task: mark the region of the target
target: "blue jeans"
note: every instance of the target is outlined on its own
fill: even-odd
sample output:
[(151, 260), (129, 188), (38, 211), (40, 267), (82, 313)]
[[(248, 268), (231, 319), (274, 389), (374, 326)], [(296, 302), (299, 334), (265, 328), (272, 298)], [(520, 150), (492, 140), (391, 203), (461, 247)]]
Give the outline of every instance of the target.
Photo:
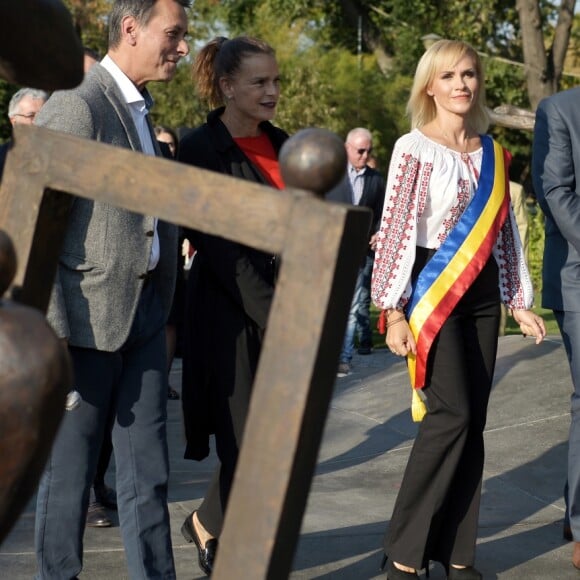
[(372, 333), (370, 325), (370, 309), (371, 299), (370, 294), (371, 278), (374, 259), (374, 256), (367, 253), (363, 267), (359, 269), (350, 310), (347, 323), (346, 331), (339, 360), (340, 363), (350, 363), (354, 351), (355, 337), (358, 332), (359, 345), (365, 347), (372, 347)]
[(90, 488), (94, 478), (101, 444), (111, 408), (114, 414), (112, 437), (115, 459), (118, 512), (130, 578), (134, 580), (156, 579), (175, 580), (167, 503), (169, 464), (166, 436), (167, 374), (163, 317), (153, 285), (149, 283), (143, 291), (129, 338), (119, 351), (109, 352), (69, 347), (74, 370), (74, 386), (83, 398), (79, 407), (65, 414), (38, 490), (35, 533), (39, 580), (69, 580), (81, 574), (83, 558), (83, 538)]
[(565, 311), (554, 311), (555, 318), (559, 326), (570, 367), (572, 381), (574, 390), (571, 397), (571, 422), (569, 434), (568, 462), (567, 481), (565, 487), (566, 514), (565, 518), (570, 524), (574, 540), (580, 542), (580, 312)]

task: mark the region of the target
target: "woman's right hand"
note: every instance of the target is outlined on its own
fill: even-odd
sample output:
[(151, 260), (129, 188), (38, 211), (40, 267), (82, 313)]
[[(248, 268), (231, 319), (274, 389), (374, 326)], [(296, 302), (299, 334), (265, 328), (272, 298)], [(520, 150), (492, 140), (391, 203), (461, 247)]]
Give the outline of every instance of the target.
[(532, 336), (536, 338), (536, 344), (540, 344), (546, 335), (546, 330), (544, 321), (541, 317), (530, 310), (513, 310), (512, 315), (515, 321), (519, 325), (524, 336)]
[(407, 321), (402, 313), (398, 315), (404, 318), (395, 323), (396, 318), (394, 316), (392, 320), (388, 320), (387, 324), (392, 324), (387, 327), (386, 336), (386, 344), (394, 355), (405, 357), (410, 353), (416, 354), (416, 343)]

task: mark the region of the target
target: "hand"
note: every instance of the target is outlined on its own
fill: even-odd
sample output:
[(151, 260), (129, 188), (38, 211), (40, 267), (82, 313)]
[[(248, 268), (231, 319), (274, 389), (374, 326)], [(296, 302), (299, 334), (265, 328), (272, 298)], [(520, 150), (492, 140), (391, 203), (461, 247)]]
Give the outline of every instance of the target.
[(512, 315), (515, 321), (520, 327), (521, 331), (524, 336), (535, 336), (537, 345), (544, 339), (546, 332), (544, 320), (530, 310), (513, 310)]
[(370, 250), (375, 251), (376, 251), (378, 235), (377, 233), (376, 233), (371, 236), (369, 243)]
[[(410, 353), (416, 354), (416, 343), (407, 321), (404, 318), (387, 328), (386, 337), (385, 342), (392, 353), (398, 356), (406, 357)], [(397, 320), (397, 316), (403, 317), (403, 313), (396, 313), (387, 323)]]

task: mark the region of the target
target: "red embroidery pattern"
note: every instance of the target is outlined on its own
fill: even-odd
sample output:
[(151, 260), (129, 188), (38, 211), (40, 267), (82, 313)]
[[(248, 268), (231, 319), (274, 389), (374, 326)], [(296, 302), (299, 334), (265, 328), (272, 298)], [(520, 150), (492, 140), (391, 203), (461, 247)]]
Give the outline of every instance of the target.
[(458, 179), (457, 198), (455, 205), (450, 210), (449, 217), (443, 221), (442, 230), (438, 233), (437, 238), (440, 245), (444, 242), (450, 232), (455, 226), (469, 203), (470, 199), (470, 181), (467, 179)]
[[(400, 269), (409, 245), (414, 239), (412, 233), (416, 228), (417, 215), (423, 212), (426, 202), (427, 188), (433, 164), (427, 164), (422, 168), (418, 158), (406, 153), (401, 156), (393, 182), (394, 186), (387, 193), (384, 210), (378, 236), (378, 244), (372, 276), (373, 297), (376, 303), (380, 303), (392, 288), (394, 280), (401, 276)], [(421, 173), (423, 168), (422, 178), (418, 182), (418, 177)]]
[(500, 236), (498, 237), (497, 250), (499, 258), (499, 264), (500, 290), (505, 302), (513, 309), (526, 309), (523, 283), (521, 283), (519, 269), (520, 263), (516, 249), (516, 244), (509, 216), (502, 228)]

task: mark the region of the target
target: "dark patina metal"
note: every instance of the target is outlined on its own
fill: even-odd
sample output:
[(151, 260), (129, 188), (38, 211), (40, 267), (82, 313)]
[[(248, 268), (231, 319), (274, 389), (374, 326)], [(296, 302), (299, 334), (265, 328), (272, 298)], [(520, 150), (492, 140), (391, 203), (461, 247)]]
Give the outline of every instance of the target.
[[(14, 268), (17, 272), (8, 293), (27, 307), (2, 301), (0, 312), (0, 542), (35, 488), (63, 412), (65, 396), (70, 382), (68, 358), (41, 314), (47, 308), (69, 205), (74, 195), (106, 202), (243, 243), (282, 256), (277, 288), (256, 379), (244, 438), (213, 577), (228, 580), (243, 571), (244, 579), (284, 578), (289, 575), (335, 379), (336, 367), (357, 271), (366, 247), (371, 214), (367, 209), (325, 202), (321, 197), (344, 176), (346, 160), (343, 142), (328, 130), (303, 129), (286, 143), (281, 155), (281, 171), (289, 189), (278, 193), (264, 186), (161, 159), (146, 158), (138, 153), (35, 127), (14, 127), (14, 145), (8, 154), (0, 190), (0, 226), (14, 243), (19, 265), (12, 264), (8, 248), (3, 259), (0, 239), (0, 281), (9, 286)], [(74, 75), (63, 74), (55, 84), (72, 82)], [(15, 58), (14, 63), (33, 74), (36, 70)]]

